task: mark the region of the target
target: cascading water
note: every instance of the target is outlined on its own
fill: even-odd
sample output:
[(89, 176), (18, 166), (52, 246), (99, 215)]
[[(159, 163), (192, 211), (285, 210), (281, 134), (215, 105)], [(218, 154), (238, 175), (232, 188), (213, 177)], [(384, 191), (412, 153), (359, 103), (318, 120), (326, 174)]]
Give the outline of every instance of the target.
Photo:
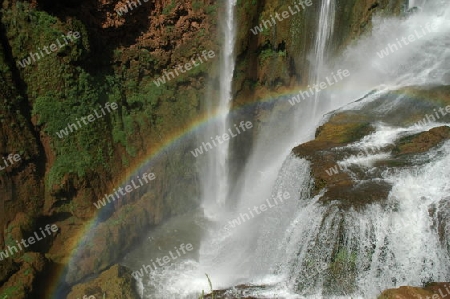
[[(311, 198), (300, 196), (304, 204), (291, 219), (289, 225), (277, 228), (269, 234), (270, 226), (263, 226), (257, 244), (278, 244), (269, 251), (260, 245), (254, 252), (254, 269), (270, 269), (270, 271), (256, 271), (251, 277), (253, 283), (261, 285), (274, 284), (273, 288), (257, 293), (260, 295), (288, 297), (287, 293), (317, 298), (330, 298), (348, 295), (359, 298), (375, 298), (382, 290), (403, 285), (421, 285), (428, 281), (448, 281), (450, 277), (449, 242), (448, 227), (444, 236), (436, 224), (441, 216), (447, 212), (450, 170), (448, 168), (450, 143), (447, 142), (431, 156), (422, 157), (427, 163), (419, 169), (407, 169), (395, 174), (385, 174), (384, 179), (393, 183), (393, 188), (385, 205), (371, 204), (361, 211), (343, 211), (335, 204), (318, 204), (318, 196)], [(378, 19), (374, 21), (374, 31), (372, 36), (363, 40), (355, 47), (349, 48), (344, 58), (335, 64), (335, 68), (348, 67), (353, 75), (340, 91), (331, 94), (333, 107), (343, 106), (342, 97), (357, 99), (364, 89), (382, 84), (393, 90), (408, 86), (432, 86), (449, 84), (450, 42), (447, 37), (450, 31), (450, 6), (438, 6), (443, 3), (430, 1), (430, 5), (421, 12), (403, 21)], [(402, 37), (422, 29), (430, 22), (435, 22), (438, 30), (425, 36), (409, 49), (402, 49), (382, 59), (375, 52)], [(357, 149), (393, 141), (401, 136), (417, 133), (417, 128), (390, 128), (380, 127), (367, 141), (353, 145)], [(354, 158), (341, 163), (356, 163), (368, 171), (377, 159), (385, 158), (390, 153), (376, 153), (360, 161)], [(391, 101), (376, 109), (376, 113), (391, 111), (405, 101), (404, 95), (396, 95)], [(379, 91), (365, 96), (365, 102), (372, 101), (386, 93)], [(423, 191), (423, 181), (429, 182), (433, 176), (440, 177)], [(347, 107), (358, 110), (362, 106), (361, 102)], [(369, 68), (371, 64), (382, 68)], [(429, 215), (430, 209), (435, 211), (433, 215)], [(358, 69), (358, 63), (365, 67)], [(421, 131), (429, 130), (425, 126)]]
[[(450, 142), (423, 157), (420, 167), (404, 169), (396, 173), (385, 173), (382, 178), (394, 186), (384, 204), (372, 203), (359, 210), (343, 210), (335, 203), (319, 203), (320, 194), (309, 198), (309, 162), (288, 154), (294, 146), (314, 138), (315, 130), (322, 120), (319, 116), (339, 108), (358, 110), (366, 103), (389, 95), (392, 99), (374, 110), (377, 115), (393, 110), (406, 111), (411, 107), (399, 108), (405, 96), (394, 91), (410, 86), (437, 86), (450, 84), (450, 39), (450, 4), (436, 0), (426, 2), (421, 10), (404, 18), (374, 18), (372, 34), (360, 40), (335, 59), (333, 65), (320, 64), (321, 72), (348, 69), (352, 75), (337, 88), (330, 87), (326, 93), (320, 93), (316, 101), (304, 101), (296, 107), (288, 110), (289, 117), (279, 116), (287, 110), (274, 111), (274, 116), (259, 134), (245, 168), (239, 180), (245, 183), (234, 210), (224, 209), (213, 218), (205, 220), (201, 215), (193, 215), (191, 219), (174, 220), (150, 235), (152, 244), (167, 243), (168, 234), (176, 236), (171, 245), (192, 242), (197, 253), (166, 267), (158, 268), (142, 281), (144, 298), (197, 298), (200, 291), (209, 289), (204, 273), (208, 273), (215, 288), (228, 288), (242, 283), (266, 286), (262, 288), (249, 289), (245, 296), (288, 298), (374, 298), (382, 290), (403, 285), (419, 285), (427, 281), (449, 281), (450, 273), (448, 226), (437, 228), (442, 215), (447, 214), (450, 174)], [(432, 124), (420, 129), (409, 127), (379, 125), (373, 134), (349, 146), (358, 149), (385, 143), (436, 126)], [(396, 40), (422, 29), (430, 22), (436, 24), (436, 32), (427, 34), (408, 47), (404, 47), (381, 58), (378, 53)], [(351, 157), (338, 162), (343, 165), (351, 163), (367, 171), (373, 167), (374, 162), (391, 153), (382, 152), (359, 159)], [(134, 254), (137, 261), (128, 263), (135, 269), (147, 262), (144, 257)], [(251, 208), (271, 202), (272, 207), (258, 214)], [(164, 254), (166, 249), (155, 246), (150, 255)], [(280, 201), (280, 194), (289, 193), (291, 198)], [(283, 96), (278, 101), (280, 108), (288, 100)], [(317, 116), (308, 114), (316, 104)], [(164, 242), (156, 242), (159, 235), (164, 235)], [(191, 241), (201, 234), (200, 242)], [(288, 120), (288, 124), (280, 122), (280, 118)], [(426, 188), (420, 188), (424, 182), (428, 182)]]
[[(447, 248), (448, 236), (440, 240), (437, 226), (438, 214), (447, 212), (450, 171), (446, 170), (450, 157), (450, 143), (448, 142), (433, 153), (435, 159), (420, 171), (406, 170), (394, 175), (387, 175), (386, 179), (393, 183), (393, 188), (385, 204), (372, 203), (361, 211), (342, 211), (337, 203), (325, 204), (318, 203), (318, 196), (314, 198), (302, 197), (304, 201), (288, 225), (258, 241), (262, 244), (269, 242), (274, 243), (278, 246), (268, 251), (262, 246), (254, 254), (261, 258), (275, 262), (270, 265), (281, 283), (269, 291), (264, 292), (265, 295), (284, 293), (289, 291), (308, 297), (313, 295), (328, 298), (343, 296), (351, 296), (359, 298), (375, 298), (382, 290), (402, 285), (420, 285), (428, 281), (445, 281), (449, 280), (450, 262)], [(387, 127), (382, 127), (367, 139), (351, 146), (360, 150), (395, 139), (399, 136), (417, 132), (415, 128), (400, 129)], [(365, 156), (365, 161), (356, 161), (354, 157), (352, 163), (369, 170), (374, 161), (381, 159), (383, 154)], [(438, 173), (442, 180), (436, 181), (426, 190), (420, 187), (423, 181), (428, 181)], [(258, 284), (269, 284), (274, 282), (273, 277), (264, 277)], [(433, 207), (437, 210), (431, 218), (429, 212)], [(270, 230), (268, 225), (261, 230)]]
[[(214, 118), (214, 114), (218, 115), (215, 123), (211, 125), (211, 130), (207, 130), (206, 140), (211, 137), (220, 136), (228, 130), (228, 118), (232, 93), (232, 82), (235, 62), (234, 61), (235, 29), (234, 11), (237, 0), (227, 0), (225, 4), (225, 19), (222, 23), (223, 41), (220, 68), (220, 79), (219, 104), (217, 108), (211, 109), (210, 114), (211, 118)], [(228, 192), (228, 166), (229, 140), (225, 140), (222, 144), (216, 148), (208, 152), (205, 174), (202, 178), (203, 189), (202, 196), (205, 206), (212, 205), (224, 205)]]

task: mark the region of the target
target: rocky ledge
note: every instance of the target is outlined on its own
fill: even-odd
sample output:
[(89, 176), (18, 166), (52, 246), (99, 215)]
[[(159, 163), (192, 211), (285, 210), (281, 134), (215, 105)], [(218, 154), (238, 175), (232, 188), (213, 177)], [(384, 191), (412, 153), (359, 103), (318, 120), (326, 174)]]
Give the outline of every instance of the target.
[[(319, 199), (323, 202), (338, 200), (340, 207), (346, 209), (352, 207), (357, 209), (368, 203), (385, 201), (392, 187), (381, 175), (387, 171), (393, 172), (406, 167), (417, 166), (418, 161), (415, 157), (437, 147), (450, 138), (450, 127), (446, 126), (436, 127), (432, 129), (398, 139), (394, 142), (363, 151), (347, 145), (361, 140), (366, 136), (374, 132), (376, 124), (382, 122), (387, 125), (394, 126), (410, 126), (415, 121), (424, 117), (424, 111), (428, 111), (450, 104), (450, 97), (442, 95), (442, 89), (432, 90), (421, 90), (411, 88), (400, 92), (407, 93), (412, 93), (416, 95), (404, 100), (403, 104), (383, 115), (375, 115), (373, 111), (381, 110), (393, 100), (389, 94), (367, 105), (360, 110), (348, 110), (334, 113), (330, 115), (328, 121), (317, 129), (315, 139), (294, 148), (293, 152), (296, 156), (307, 159), (311, 165), (312, 189), (312, 197), (324, 191), (324, 195)], [(337, 163), (345, 157), (353, 156), (358, 157), (373, 154), (382, 154), (386, 153), (386, 158), (378, 160), (370, 172), (365, 171), (359, 167), (350, 165), (346, 169), (351, 171), (346, 171)], [(450, 123), (450, 115), (448, 114), (439, 121)], [(440, 100), (436, 101), (423, 102), (425, 97)], [(421, 110), (416, 107), (427, 106)]]

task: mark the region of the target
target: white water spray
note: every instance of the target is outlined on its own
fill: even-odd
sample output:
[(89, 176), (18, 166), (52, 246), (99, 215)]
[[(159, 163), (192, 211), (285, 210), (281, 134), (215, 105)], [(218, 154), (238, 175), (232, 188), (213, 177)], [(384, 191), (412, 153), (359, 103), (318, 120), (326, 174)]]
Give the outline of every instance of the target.
[[(232, 83), (235, 64), (234, 57), (234, 50), (236, 30), (234, 11), (237, 0), (227, 0), (225, 6), (225, 19), (222, 23), (223, 42), (220, 66), (220, 79), (219, 104), (215, 111), (210, 111), (211, 118), (214, 119), (214, 113), (218, 115), (216, 123), (212, 124), (215, 127), (207, 132), (207, 138), (211, 137), (215, 138), (216, 135), (222, 136), (227, 131), (229, 124), (228, 119), (232, 94)], [(224, 140), (222, 144), (208, 152), (208, 158), (206, 174), (202, 177), (203, 185), (202, 197), (206, 208), (210, 205), (224, 205), (228, 194), (229, 185), (228, 174), (229, 141)]]

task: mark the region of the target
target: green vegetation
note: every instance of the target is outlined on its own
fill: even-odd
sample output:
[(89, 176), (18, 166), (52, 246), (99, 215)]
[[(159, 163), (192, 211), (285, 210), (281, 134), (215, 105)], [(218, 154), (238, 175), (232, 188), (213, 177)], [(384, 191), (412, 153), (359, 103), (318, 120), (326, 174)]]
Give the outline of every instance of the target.
[[(159, 136), (152, 145), (156, 147), (167, 138), (166, 133), (173, 133), (170, 128), (182, 128), (188, 120), (197, 118), (200, 102), (199, 91), (201, 84), (199, 78), (205, 75), (213, 63), (206, 62), (193, 69), (190, 73), (176, 78), (157, 88), (151, 79), (160, 75), (161, 69), (166, 67), (147, 48), (131, 49), (117, 48), (111, 49), (112, 61), (125, 61), (120, 65), (93, 72), (84, 67), (90, 63), (86, 60), (90, 51), (88, 34), (83, 24), (75, 18), (66, 23), (44, 11), (37, 11), (27, 3), (19, 2), (11, 8), (3, 10), (2, 21), (5, 25), (13, 56), (18, 60), (27, 57), (30, 52), (37, 52), (39, 47), (48, 46), (69, 31), (79, 31), (82, 37), (74, 42), (20, 70), (22, 78), (27, 87), (24, 91), (32, 108), (32, 115), (40, 130), (48, 135), (53, 153), (50, 166), (46, 175), (46, 186), (51, 187), (59, 185), (68, 174), (82, 178), (88, 174), (112, 168), (112, 163), (121, 163), (127, 167), (134, 156), (138, 155), (142, 145), (147, 145), (148, 138), (142, 139), (142, 133), (151, 136)], [(56, 134), (78, 120), (91, 114), (107, 102), (116, 102), (120, 108), (111, 113), (60, 138)], [(198, 37), (187, 43), (181, 44), (173, 54), (185, 57), (214, 47), (205, 48), (203, 41), (208, 35), (204, 28), (197, 32)], [(4, 103), (7, 108), (0, 116), (0, 121), (9, 121), (4, 114), (17, 109), (16, 104), (26, 100), (18, 98), (13, 104), (10, 98)], [(178, 5), (175, 0), (164, 8), (164, 13), (169, 13)], [(204, 9), (210, 13), (218, 8), (216, 4)], [(125, 63), (131, 59), (137, 63), (130, 66)], [(20, 121), (10, 126), (24, 126)], [(22, 146), (18, 150), (27, 153), (27, 149)], [(195, 1), (194, 6), (198, 8), (201, 1)], [(73, 210), (69, 205), (63, 209)]]
[(93, 122), (62, 138), (57, 137), (56, 133), (65, 128), (70, 124), (76, 123), (76, 120), (91, 114), (103, 104), (105, 96), (100, 93), (101, 88), (90, 75), (81, 68), (77, 67), (69, 72), (62, 74), (65, 88), (60, 92), (48, 91), (45, 95), (37, 97), (33, 110), (33, 114), (39, 116), (38, 124), (44, 126), (44, 131), (52, 137), (52, 145), (56, 153), (57, 158), (48, 175), (48, 182), (50, 186), (58, 182), (66, 173), (74, 173), (81, 177), (85, 175), (86, 171), (103, 166), (107, 167), (107, 157), (102, 153), (111, 153), (112, 144), (105, 143), (104, 132), (109, 131), (107, 121), (108, 117), (115, 117), (112, 115), (107, 115), (103, 118), (97, 119)]
[(341, 245), (333, 257), (333, 261), (330, 263), (329, 274), (326, 278), (325, 287), (329, 294), (340, 294), (345, 295), (354, 292), (356, 289), (356, 284), (357, 256), (356, 252), (350, 251), (345, 247)]
[(264, 67), (264, 65), (273, 61), (280, 58), (284, 59), (286, 56), (286, 52), (285, 50), (281, 51), (277, 51), (269, 47), (267, 47), (263, 50), (262, 50), (258, 57), (259, 59), (259, 63), (260, 67)]
[(34, 262), (35, 262), (35, 258), (31, 255), (33, 254), (31, 254), (27, 252), (28, 253), (26, 253), (20, 258), (25, 262), (31, 264)]
[[(217, 4), (207, 6), (205, 9), (206, 14), (213, 16), (217, 13), (217, 7), (218, 9), (217, 5), (219, 4), (215, 3)], [(216, 18), (213, 18), (212, 21), (215, 22)], [(215, 24), (214, 22), (213, 24)]]
[(286, 51), (277, 51), (270, 48), (262, 51), (259, 57), (263, 61), (270, 58), (275, 57), (286, 57)]
[(341, 247), (335, 257), (335, 263), (345, 263), (349, 265), (354, 267), (356, 264), (357, 254), (353, 252), (349, 252), (349, 251), (342, 247)]
[(203, 8), (204, 3), (200, 1), (196, 0), (194, 0), (192, 3), (192, 7), (194, 11), (198, 11)]
[(15, 246), (17, 245), (13, 236), (12, 235), (12, 234), (14, 227), (13, 225), (9, 225), (7, 228), (6, 233), (4, 239), (5, 237), (5, 247), (8, 246)]
[(13, 55), (19, 59), (27, 57), (30, 52), (38, 52), (38, 48), (55, 43), (58, 38), (70, 31), (78, 31), (82, 34), (80, 39), (61, 48), (58, 52), (47, 55), (23, 69), (23, 76), (28, 88), (27, 93), (34, 104), (32, 113), (37, 116), (39, 125), (43, 126), (44, 131), (52, 138), (52, 146), (56, 155), (56, 159), (48, 175), (47, 183), (51, 186), (59, 182), (67, 173), (74, 173), (82, 177), (88, 170), (101, 166), (106, 167), (107, 158), (102, 153), (111, 153), (112, 144), (104, 141), (104, 132), (109, 130), (106, 118), (97, 120), (88, 126), (84, 126), (65, 138), (59, 139), (56, 134), (70, 123), (74, 123), (77, 118), (89, 115), (102, 103), (106, 102), (107, 98), (103, 87), (98, 83), (103, 81), (94, 78), (79, 66), (73, 66), (66, 63), (78, 61), (89, 50), (86, 31), (80, 21), (74, 20), (70, 28), (66, 28), (58, 19), (45, 12), (31, 9), (27, 3), (18, 2), (12, 9), (3, 11), (3, 21), (7, 28), (7, 35), (12, 47)]
[(18, 298), (21, 294), (21, 289), (17, 286), (10, 286), (1, 293), (0, 292), (0, 297), (1, 299)]
[(165, 15), (167, 15), (171, 13), (172, 11), (176, 6), (177, 2), (174, 0), (172, 0), (170, 4), (163, 8), (162, 14)]
[(236, 5), (236, 6), (238, 9), (241, 8), (245, 11), (248, 12), (252, 10), (253, 8), (252, 6), (256, 5), (256, 0), (249, 1), (247, 0), (237, 0)]

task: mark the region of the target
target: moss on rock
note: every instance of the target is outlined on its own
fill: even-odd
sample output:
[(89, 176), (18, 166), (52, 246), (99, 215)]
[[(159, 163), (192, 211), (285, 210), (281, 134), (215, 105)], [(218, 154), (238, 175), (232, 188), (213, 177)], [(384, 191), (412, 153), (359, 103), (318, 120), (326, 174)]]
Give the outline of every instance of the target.
[(83, 283), (73, 286), (71, 292), (68, 294), (67, 299), (83, 298), (83, 296), (93, 296), (96, 298), (112, 298), (135, 299), (139, 299), (140, 297), (137, 292), (131, 272), (132, 271), (123, 266), (115, 264), (103, 272), (96, 278), (86, 283)]

